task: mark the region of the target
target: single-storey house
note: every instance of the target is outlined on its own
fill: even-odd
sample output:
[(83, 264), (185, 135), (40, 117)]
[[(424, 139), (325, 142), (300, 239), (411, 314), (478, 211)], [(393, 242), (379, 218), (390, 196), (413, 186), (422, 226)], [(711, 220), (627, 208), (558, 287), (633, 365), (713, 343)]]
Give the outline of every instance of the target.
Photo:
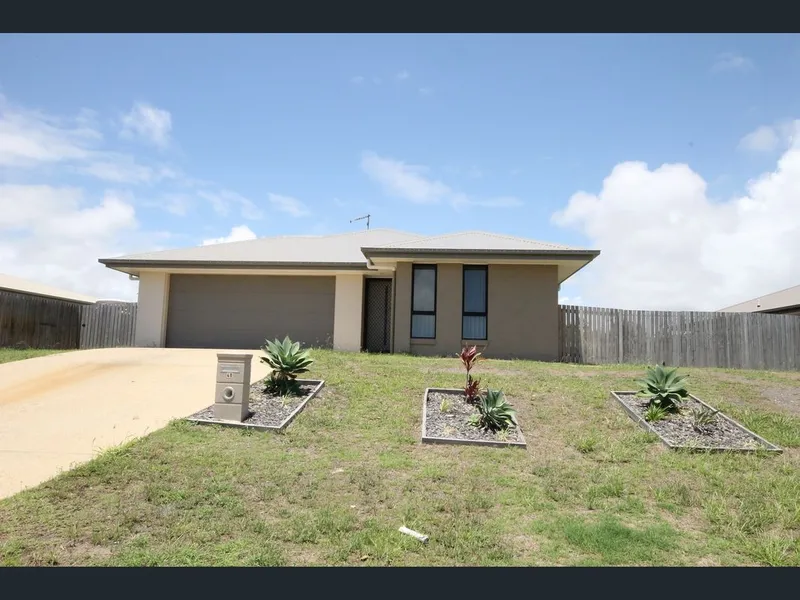
[(83, 305), (96, 303), (97, 299), (89, 296), (58, 288), (52, 286), (6, 274), (0, 274), (0, 291), (32, 297), (37, 297), (65, 301)]
[(754, 312), (775, 314), (800, 315), (800, 285), (792, 287), (721, 309), (720, 312)]
[(304, 344), (350, 351), (401, 352), (430, 355), (453, 355), (465, 342), (483, 347), (488, 356), (556, 360), (558, 356), (558, 293), (560, 284), (595, 258), (600, 252), (485, 232), (471, 231), (431, 237), (387, 229), (374, 229), (335, 235), (266, 237), (253, 240), (100, 259), (105, 266), (139, 278), (136, 346), (149, 346), (256, 349), (268, 338), (288, 336)]

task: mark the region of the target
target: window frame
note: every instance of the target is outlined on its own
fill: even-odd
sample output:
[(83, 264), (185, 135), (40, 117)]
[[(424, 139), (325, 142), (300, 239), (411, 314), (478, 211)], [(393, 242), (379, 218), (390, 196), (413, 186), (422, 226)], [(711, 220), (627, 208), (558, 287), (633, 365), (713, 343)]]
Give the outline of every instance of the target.
[[(488, 290), (489, 286), (488, 277), (488, 265), (463, 265), (462, 272), (462, 333), (461, 331), (462, 340), (488, 340)], [(466, 273), (469, 271), (483, 271), (485, 275), (484, 308), (483, 312), (465, 311), (466, 299)], [(464, 317), (480, 317), (484, 317), (486, 325), (485, 330), (485, 335), (483, 338), (469, 337), (464, 337)]]
[[(414, 340), (417, 339), (427, 340), (436, 339), (436, 334), (437, 320), (436, 315), (438, 303), (438, 269), (436, 264), (420, 264), (412, 263), (411, 291), (411, 308), (410, 331), (410, 339)], [(415, 274), (417, 270), (432, 270), (434, 274), (434, 302), (433, 311), (418, 311), (414, 310), (415, 285)], [(413, 331), (413, 317), (416, 315), (433, 316), (434, 320), (433, 336), (414, 336)]]

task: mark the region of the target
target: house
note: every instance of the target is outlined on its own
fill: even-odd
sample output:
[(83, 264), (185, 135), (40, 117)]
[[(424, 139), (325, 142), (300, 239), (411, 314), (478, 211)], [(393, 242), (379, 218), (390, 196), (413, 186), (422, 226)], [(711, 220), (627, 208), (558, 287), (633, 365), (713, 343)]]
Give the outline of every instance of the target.
[(599, 252), (484, 232), (472, 231), (430, 237), (387, 229), (375, 229), (336, 235), (275, 237), (101, 259), (105, 266), (139, 278), (139, 289), (136, 346), (259, 348), (267, 338), (288, 336), (304, 344), (350, 351), (401, 352), (430, 355), (452, 355), (466, 342), (485, 347), (487, 356), (557, 360), (558, 351), (558, 292), (560, 284), (595, 258)]
[(800, 285), (776, 292), (721, 309), (720, 312), (753, 312), (777, 314), (800, 315)]
[(95, 298), (32, 281), (9, 275), (4, 274), (0, 274), (0, 291), (31, 297), (47, 298), (80, 304), (93, 304), (97, 301)]
[(64, 290), (40, 283), (0, 273), (0, 347), (37, 348), (79, 348), (83, 308), (96, 302), (94, 298)]

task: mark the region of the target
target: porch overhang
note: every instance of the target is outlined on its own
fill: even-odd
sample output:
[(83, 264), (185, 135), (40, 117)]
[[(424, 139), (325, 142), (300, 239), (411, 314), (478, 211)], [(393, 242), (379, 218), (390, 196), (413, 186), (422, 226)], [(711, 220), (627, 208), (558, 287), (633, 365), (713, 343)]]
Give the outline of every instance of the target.
[(503, 264), (548, 265), (557, 267), (559, 285), (600, 255), (600, 250), (502, 250), (468, 249), (449, 250), (435, 249), (400, 249), (380, 247), (363, 247), (362, 251), (366, 257), (369, 265), (374, 268), (395, 269), (398, 263), (427, 261), (439, 263), (452, 263), (476, 265)]

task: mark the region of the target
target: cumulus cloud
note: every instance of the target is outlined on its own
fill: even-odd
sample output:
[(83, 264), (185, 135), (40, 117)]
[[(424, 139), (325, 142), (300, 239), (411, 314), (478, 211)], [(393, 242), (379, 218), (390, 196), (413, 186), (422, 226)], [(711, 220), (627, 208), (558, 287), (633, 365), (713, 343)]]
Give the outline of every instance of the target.
[(762, 126), (744, 136), (739, 143), (739, 148), (745, 150), (756, 152), (764, 152), (776, 150), (780, 143), (780, 139), (774, 127), (770, 126)]
[(402, 81), (406, 80), (410, 77), (410, 73), (406, 70), (404, 69), (396, 74), (396, 76), (395, 76), (398, 81)]
[(172, 120), (170, 112), (146, 103), (137, 102), (127, 114), (123, 115), (120, 136), (131, 139), (139, 139), (163, 148), (169, 144), (172, 125)]
[(230, 231), (229, 235), (221, 237), (206, 239), (201, 242), (203, 246), (232, 242), (244, 241), (249, 240), (256, 239), (256, 235), (250, 228), (245, 225), (241, 225), (239, 226), (234, 226)]
[(617, 165), (606, 178), (599, 193), (578, 192), (570, 198), (566, 207), (552, 216), (556, 224), (578, 230), (588, 238), (592, 247), (601, 250), (602, 255), (575, 277), (586, 304), (628, 309), (679, 310), (714, 310), (800, 283), (800, 202), (800, 148), (794, 140), (778, 161), (776, 167), (747, 183), (745, 194), (723, 202), (713, 201), (708, 197), (706, 181), (686, 164), (665, 164), (652, 170), (642, 162), (626, 162)]
[(272, 193), (268, 193), (268, 199), (272, 206), (278, 210), (294, 217), (302, 217), (310, 215), (312, 213), (305, 204), (298, 199), (288, 196)]
[[(97, 258), (124, 253), (130, 249), (127, 243), (136, 243), (137, 220), (130, 199), (116, 192), (108, 191), (98, 200), (87, 199), (80, 188), (43, 185), (0, 185), (0, 254), (3, 272), (20, 277), (41, 282), (103, 298), (135, 299), (136, 287), (127, 278), (104, 267), (97, 262)], [(144, 236), (137, 241), (150, 244), (150, 239)]]
[(433, 204), (441, 202), (448, 202), (456, 209), (469, 206), (500, 207), (517, 207), (523, 204), (518, 198), (508, 196), (485, 199), (475, 199), (430, 176), (430, 169), (424, 166), (414, 165), (388, 157), (382, 157), (374, 152), (366, 152), (362, 155), (361, 168), (368, 177), (383, 188), (388, 195), (418, 204)]

